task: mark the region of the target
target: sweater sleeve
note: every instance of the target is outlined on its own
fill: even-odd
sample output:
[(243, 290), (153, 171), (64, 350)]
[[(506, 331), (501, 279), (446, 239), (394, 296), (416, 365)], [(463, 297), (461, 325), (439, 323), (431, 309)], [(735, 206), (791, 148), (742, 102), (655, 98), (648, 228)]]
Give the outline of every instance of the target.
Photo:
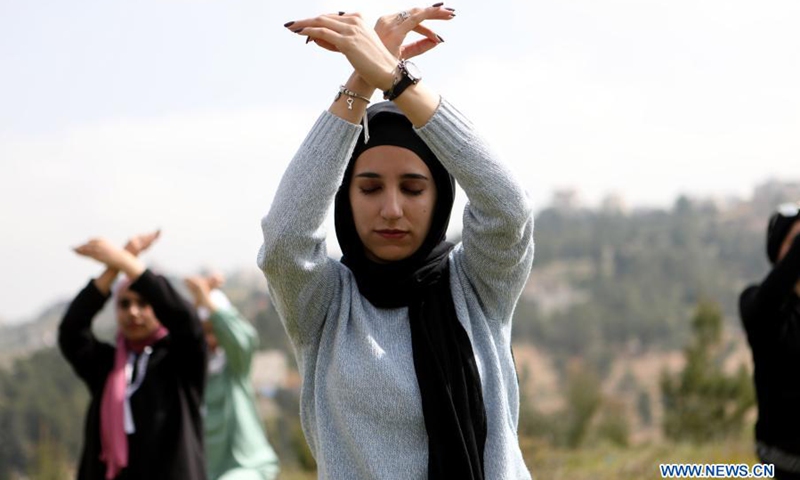
[(131, 284), (130, 289), (140, 294), (150, 303), (157, 318), (168, 329), (170, 338), (171, 352), (183, 376), (202, 391), (205, 384), (205, 376), (207, 361), (207, 350), (203, 330), (195, 309), (174, 289), (167, 279), (162, 276), (153, 274), (149, 269)]
[(469, 201), (463, 215), (462, 244), (454, 250), (455, 263), (461, 266), (473, 289), (487, 312), (489, 318), (508, 319), (529, 275), (534, 253), (532, 205), (526, 192), (474, 128), (470, 121), (443, 99), (433, 117), (417, 132), (457, 181), (467, 195)]
[(114, 347), (98, 340), (92, 332), (91, 325), (94, 318), (103, 307), (108, 298), (99, 291), (92, 280), (76, 297), (69, 306), (59, 326), (58, 335), (58, 344), (62, 353), (78, 375), (87, 385), (92, 393), (101, 391), (113, 363), (114, 355)]
[(338, 270), (345, 267), (327, 256), (323, 223), (334, 199), (361, 128), (325, 111), (318, 119), (289, 165), (281, 181), (270, 209), (261, 223), (264, 240), (258, 254), (257, 263), (267, 278), (271, 297), (293, 343), (303, 345), (316, 340), (323, 323), (327, 308), (340, 287)]
[(234, 373), (241, 377), (249, 376), (252, 357), (258, 345), (258, 336), (253, 326), (243, 318), (235, 307), (230, 306), (215, 310), (208, 319), (213, 325), (214, 334), (224, 351), (228, 363)]
[(751, 287), (745, 290), (740, 297), (740, 313), (746, 328), (750, 331), (767, 325), (760, 325), (760, 323), (778, 318), (778, 311), (785, 301), (792, 295), (795, 285), (800, 279), (800, 234), (793, 241), (790, 249), (781, 261), (777, 262), (764, 280), (760, 285)]

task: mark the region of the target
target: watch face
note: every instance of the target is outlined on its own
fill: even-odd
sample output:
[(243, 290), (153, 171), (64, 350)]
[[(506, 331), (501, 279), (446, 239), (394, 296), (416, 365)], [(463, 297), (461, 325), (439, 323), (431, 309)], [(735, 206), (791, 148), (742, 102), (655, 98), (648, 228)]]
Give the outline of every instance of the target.
[(415, 64), (411, 62), (408, 61), (404, 62), (404, 67), (408, 76), (409, 76), (411, 80), (415, 82), (422, 78), (421, 72)]

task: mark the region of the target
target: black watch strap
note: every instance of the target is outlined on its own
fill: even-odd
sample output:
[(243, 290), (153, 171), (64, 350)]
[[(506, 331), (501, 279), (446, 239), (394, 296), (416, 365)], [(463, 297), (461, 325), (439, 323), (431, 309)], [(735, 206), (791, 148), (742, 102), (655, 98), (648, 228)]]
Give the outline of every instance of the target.
[(397, 70), (399, 74), (400, 78), (396, 81), (392, 87), (383, 92), (383, 98), (386, 100), (392, 101), (398, 97), (410, 86), (417, 83), (421, 78), (411, 76), (405, 64), (405, 60), (401, 60), (398, 65)]

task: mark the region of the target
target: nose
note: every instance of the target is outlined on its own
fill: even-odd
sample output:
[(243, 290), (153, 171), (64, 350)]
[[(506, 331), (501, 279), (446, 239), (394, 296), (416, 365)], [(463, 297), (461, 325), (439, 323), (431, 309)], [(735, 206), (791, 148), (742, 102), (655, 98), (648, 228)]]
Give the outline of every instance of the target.
[(403, 216), (402, 199), (400, 192), (393, 189), (390, 189), (385, 195), (381, 210), (381, 217), (387, 220), (397, 220)]
[(140, 315), (141, 311), (139, 305), (135, 303), (137, 302), (131, 302), (131, 303), (125, 311), (132, 319), (138, 319)]

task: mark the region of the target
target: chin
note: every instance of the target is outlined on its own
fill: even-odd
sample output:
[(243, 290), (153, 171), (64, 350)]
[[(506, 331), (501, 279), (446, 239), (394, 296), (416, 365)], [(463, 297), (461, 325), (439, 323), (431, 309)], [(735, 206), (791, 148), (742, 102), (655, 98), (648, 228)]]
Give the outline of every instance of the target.
[(155, 330), (137, 329), (136, 330), (122, 333), (128, 340), (135, 341), (140, 341), (145, 339), (149, 337)]
[(380, 262), (384, 262), (386, 263), (399, 261), (410, 257), (413, 252), (409, 252), (405, 250), (399, 251), (396, 249), (387, 249), (387, 250), (376, 252), (378, 253), (373, 253), (374, 259)]
[(132, 333), (125, 333), (124, 335), (128, 340), (133, 341), (138, 341), (143, 339), (147, 337), (146, 336), (140, 332), (134, 332)]

